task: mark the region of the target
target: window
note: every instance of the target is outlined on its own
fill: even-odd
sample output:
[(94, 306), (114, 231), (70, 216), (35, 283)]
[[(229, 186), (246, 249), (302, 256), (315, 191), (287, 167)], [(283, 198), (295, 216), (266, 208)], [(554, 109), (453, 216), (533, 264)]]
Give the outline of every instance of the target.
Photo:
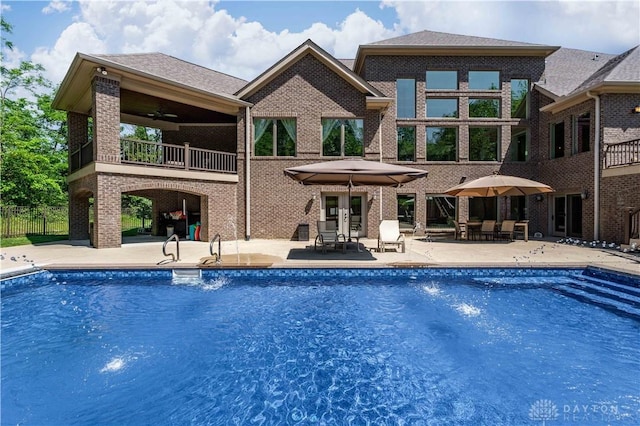
[(470, 161), (497, 161), (498, 157), (498, 127), (471, 127), (469, 130), (469, 157)]
[(470, 221), (497, 220), (497, 199), (500, 197), (474, 197), (469, 199), (469, 217)]
[(426, 71), (426, 90), (458, 90), (458, 80), (457, 71)]
[(510, 148), (512, 155), (511, 157), (513, 161), (523, 162), (528, 160), (528, 128), (523, 128), (513, 127), (511, 133), (511, 144)]
[(416, 118), (416, 85), (414, 79), (398, 79), (396, 83), (396, 88), (397, 92), (396, 96), (397, 102), (397, 118)]
[(564, 156), (564, 121), (559, 123), (551, 124), (550, 132), (551, 158), (559, 158)]
[(415, 161), (415, 146), (416, 148), (415, 139), (415, 127), (397, 127), (397, 157), (398, 161)]
[(270, 119), (256, 118), (254, 121), (254, 156), (296, 156), (296, 119)]
[(440, 118), (454, 118), (458, 117), (458, 100), (454, 98), (431, 98), (426, 100), (426, 117), (433, 118), (435, 117)]
[(469, 98), (469, 117), (478, 118), (476, 117), (491, 118), (500, 118), (500, 99), (479, 99)]
[(363, 156), (363, 144), (364, 140), (363, 133), (363, 119), (322, 119), (322, 156)]
[(469, 71), (469, 82), (468, 82), (470, 90), (499, 90), (500, 88), (499, 71)]
[(457, 197), (438, 195), (427, 195), (426, 200), (426, 227), (454, 227), (453, 222), (457, 216)]
[(457, 157), (457, 128), (437, 127), (426, 127), (426, 155), (428, 161), (456, 161)]
[(509, 217), (504, 219), (519, 220), (527, 220), (527, 211), (526, 196), (510, 196), (509, 199), (510, 208), (510, 212)]
[(590, 113), (587, 112), (577, 116), (573, 116), (573, 127), (572, 150), (572, 154), (576, 154), (582, 152), (588, 152), (590, 149), (590, 134), (591, 126)]
[(511, 79), (511, 118), (528, 118), (529, 114), (528, 108), (529, 80), (525, 79)]
[(413, 229), (415, 222), (415, 194), (397, 194), (397, 216), (399, 221), (399, 225), (401, 229)]

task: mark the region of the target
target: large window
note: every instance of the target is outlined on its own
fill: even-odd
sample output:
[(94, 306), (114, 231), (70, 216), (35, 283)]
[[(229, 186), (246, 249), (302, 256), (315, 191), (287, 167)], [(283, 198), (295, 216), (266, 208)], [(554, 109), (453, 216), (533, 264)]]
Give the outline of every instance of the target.
[(426, 117), (433, 118), (454, 118), (458, 117), (458, 98), (427, 98), (426, 101)]
[(458, 80), (457, 71), (426, 71), (426, 90), (458, 90)]
[(529, 114), (528, 108), (529, 80), (525, 79), (511, 79), (511, 118), (528, 118)]
[(472, 221), (493, 220), (497, 220), (497, 201), (498, 197), (474, 197), (469, 199), (469, 220)]
[(498, 127), (471, 127), (469, 130), (469, 157), (470, 161), (498, 161), (498, 146), (499, 136)]
[(323, 156), (363, 156), (363, 144), (364, 140), (363, 131), (363, 119), (322, 119), (322, 148)]
[(475, 118), (479, 117), (488, 118), (500, 118), (500, 99), (489, 99), (485, 98), (481, 99), (477, 98), (469, 98), (469, 117)]
[(415, 133), (416, 128), (412, 126), (397, 127), (397, 157), (398, 161), (415, 161), (415, 154), (416, 142)]
[(399, 221), (399, 225), (401, 229), (413, 229), (415, 222), (415, 194), (397, 194), (397, 216)]
[(254, 156), (296, 156), (296, 119), (272, 119), (256, 118), (254, 121)]
[(590, 134), (591, 126), (590, 113), (587, 112), (577, 116), (573, 116), (573, 128), (572, 149), (572, 153), (575, 154), (582, 152), (586, 152), (590, 150)]
[(453, 222), (457, 216), (456, 208), (457, 208), (457, 197), (438, 195), (427, 195), (426, 200), (426, 227), (452, 227), (454, 226)]
[(396, 82), (397, 118), (416, 118), (416, 85), (414, 79), (398, 79)]
[(511, 131), (511, 144), (510, 148), (511, 152), (511, 157), (513, 161), (523, 162), (528, 160), (528, 129), (520, 127), (513, 127)]
[(500, 86), (499, 71), (469, 71), (469, 80), (468, 84), (470, 90), (499, 90)]
[(426, 156), (428, 161), (456, 161), (457, 157), (457, 128), (449, 127), (426, 127)]
[(550, 151), (551, 158), (559, 158), (564, 156), (564, 122), (557, 123), (551, 124), (550, 131)]

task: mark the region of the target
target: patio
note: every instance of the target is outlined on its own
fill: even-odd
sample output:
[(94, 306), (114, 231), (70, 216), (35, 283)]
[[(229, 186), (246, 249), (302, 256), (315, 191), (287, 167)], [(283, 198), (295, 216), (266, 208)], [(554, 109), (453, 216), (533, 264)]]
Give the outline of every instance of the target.
[[(371, 268), (384, 267), (499, 267), (586, 266), (597, 266), (640, 275), (640, 256), (607, 249), (580, 247), (556, 243), (556, 240), (504, 241), (493, 242), (444, 239), (429, 241), (423, 237), (408, 237), (406, 241), (406, 254), (392, 249), (382, 253), (377, 252), (377, 239), (360, 239), (362, 251), (349, 250), (344, 254), (339, 250), (328, 250), (326, 254), (313, 250), (313, 241), (265, 240), (237, 241), (222, 241), (222, 262), (218, 267), (239, 267), (325, 268), (338, 267)], [(1, 258), (0, 263), (3, 275), (32, 267), (53, 268), (193, 268), (209, 255), (209, 243), (197, 241), (180, 241), (180, 262), (171, 262), (162, 253), (164, 238), (148, 236), (126, 237), (122, 247), (97, 250), (90, 247), (88, 240), (59, 242), (34, 246), (20, 246), (0, 249)], [(167, 252), (175, 252), (175, 243), (167, 244)]]

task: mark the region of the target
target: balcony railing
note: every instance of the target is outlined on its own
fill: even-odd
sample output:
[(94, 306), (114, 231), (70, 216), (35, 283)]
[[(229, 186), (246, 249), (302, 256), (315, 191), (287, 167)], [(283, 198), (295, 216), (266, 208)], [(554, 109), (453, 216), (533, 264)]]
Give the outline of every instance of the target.
[(611, 144), (606, 144), (604, 152), (604, 167), (605, 169), (613, 167), (617, 167), (640, 163), (640, 139), (636, 139), (634, 140), (627, 141)]
[(130, 139), (121, 139), (121, 163), (146, 165), (187, 170), (208, 171), (224, 173), (237, 173), (236, 154), (190, 147), (189, 144), (181, 145), (174, 145)]

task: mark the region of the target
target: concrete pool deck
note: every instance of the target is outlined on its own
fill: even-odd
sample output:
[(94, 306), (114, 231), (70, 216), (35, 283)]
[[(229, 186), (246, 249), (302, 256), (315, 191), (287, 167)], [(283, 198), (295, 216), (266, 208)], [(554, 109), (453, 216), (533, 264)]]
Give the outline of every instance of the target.
[[(431, 241), (409, 237), (406, 241), (406, 253), (392, 249), (380, 254), (377, 250), (377, 239), (360, 239), (360, 253), (355, 248), (355, 242), (344, 254), (341, 250), (314, 251), (313, 241), (265, 240), (222, 241), (222, 265), (208, 262), (209, 267), (291, 267), (295, 268), (364, 267), (576, 267), (593, 266), (640, 275), (640, 253), (623, 253), (611, 249), (570, 246), (549, 240), (507, 241), (463, 241), (447, 239)], [(96, 249), (89, 246), (89, 241), (64, 241), (42, 244), (0, 248), (0, 266), (2, 275), (12, 275), (19, 271), (35, 267), (52, 269), (70, 268), (194, 268), (209, 255), (209, 242), (180, 240), (180, 261), (173, 262), (162, 254), (164, 237), (139, 236), (124, 238), (122, 248)], [(167, 253), (176, 252), (175, 241), (167, 245)]]

